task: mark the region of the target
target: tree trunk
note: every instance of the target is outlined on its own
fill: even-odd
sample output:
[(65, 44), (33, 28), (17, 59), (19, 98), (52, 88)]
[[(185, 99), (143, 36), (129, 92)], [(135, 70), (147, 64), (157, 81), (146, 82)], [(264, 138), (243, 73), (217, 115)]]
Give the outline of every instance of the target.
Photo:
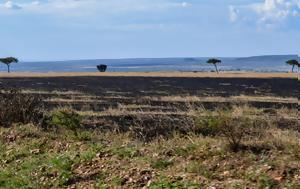
[(215, 68), (217, 73), (219, 74), (219, 72), (216, 64), (214, 64)]
[(7, 66), (8, 73), (10, 73), (10, 65), (8, 63)]
[(294, 69), (295, 65), (293, 65), (292, 70), (293, 73), (294, 71)]

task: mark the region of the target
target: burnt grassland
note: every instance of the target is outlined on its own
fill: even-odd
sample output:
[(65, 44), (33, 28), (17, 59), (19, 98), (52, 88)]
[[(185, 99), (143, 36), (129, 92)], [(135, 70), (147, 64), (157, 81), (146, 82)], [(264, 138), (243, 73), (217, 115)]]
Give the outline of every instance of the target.
[(12, 77), (0, 78), (0, 188), (210, 188), (300, 188), (300, 134), (298, 110), (298, 80), (290, 78), (218, 78), (142, 77), (94, 77), (84, 76), (80, 77)]

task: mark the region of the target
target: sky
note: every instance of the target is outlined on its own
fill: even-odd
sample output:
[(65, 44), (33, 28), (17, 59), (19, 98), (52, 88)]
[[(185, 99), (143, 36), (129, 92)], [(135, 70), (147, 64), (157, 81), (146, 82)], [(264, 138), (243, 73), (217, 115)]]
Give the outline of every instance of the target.
[(186, 57), (235, 57), (259, 55), (292, 54), (300, 54), (300, 0), (0, 0), (0, 57), (13, 56), (17, 57), (21, 60), (63, 60), (86, 59), (123, 58)]

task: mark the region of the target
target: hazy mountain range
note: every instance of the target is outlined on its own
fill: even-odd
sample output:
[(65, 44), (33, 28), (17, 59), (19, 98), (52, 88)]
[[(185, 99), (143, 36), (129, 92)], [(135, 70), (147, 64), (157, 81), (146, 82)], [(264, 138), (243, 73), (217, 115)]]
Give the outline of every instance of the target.
[[(205, 62), (210, 58), (208, 57), (188, 57), (184, 58), (147, 58), (113, 59), (76, 60), (60, 61), (21, 62), (12, 66), (12, 71), (33, 72), (93, 72), (97, 71), (96, 66), (100, 64), (104, 64), (108, 65), (108, 71), (112, 72), (123, 71), (141, 72), (146, 71), (209, 71), (215, 69)], [(299, 59), (298, 55), (269, 55), (267, 56), (239, 57), (217, 57), (223, 61), (219, 66), (220, 70), (230, 70), (235, 71), (239, 70), (250, 71), (273, 71), (277, 72), (290, 70), (291, 66), (285, 64), (286, 61), (290, 59)], [(5, 65), (0, 65), (0, 71), (6, 71)]]

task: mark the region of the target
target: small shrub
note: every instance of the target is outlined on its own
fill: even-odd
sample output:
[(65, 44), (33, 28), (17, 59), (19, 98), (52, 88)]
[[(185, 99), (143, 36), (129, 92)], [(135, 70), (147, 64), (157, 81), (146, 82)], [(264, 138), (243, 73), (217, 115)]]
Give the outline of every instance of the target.
[(152, 165), (150, 166), (156, 169), (164, 169), (168, 167), (173, 165), (175, 163), (171, 160), (168, 160), (161, 159), (154, 161), (150, 164)]
[(65, 155), (61, 155), (56, 157), (51, 160), (51, 163), (58, 173), (58, 178), (59, 185), (64, 185), (68, 183), (73, 177), (72, 170), (72, 166), (73, 162), (71, 158)]
[(92, 132), (86, 131), (81, 131), (83, 132), (79, 132), (78, 131), (77, 136), (80, 141), (88, 141), (92, 140), (91, 133)]
[(243, 141), (246, 139), (249, 141), (254, 141), (265, 137), (267, 128), (269, 128), (269, 125), (267, 121), (263, 119), (257, 119), (252, 113), (251, 108), (247, 107), (242, 108), (234, 107), (231, 111), (225, 112), (219, 112), (219, 116), (222, 121), (222, 125), (221, 130), (222, 133), (226, 138), (229, 143), (230, 148), (235, 151), (245, 147), (247, 150), (249, 146), (243, 145)]
[(235, 152), (240, 146), (241, 148), (241, 143), (243, 138), (246, 134), (246, 129), (248, 129), (248, 120), (243, 120), (226, 117), (222, 117), (222, 124), (221, 131), (224, 136), (225, 136), (232, 150), (233, 149)]
[(195, 124), (196, 122), (196, 132), (203, 135), (204, 136), (215, 136), (219, 134), (220, 132), (220, 130), (221, 120), (214, 116), (210, 115), (202, 117), (196, 119)]
[(196, 120), (197, 132), (203, 135), (208, 136), (224, 136), (229, 143), (229, 147), (234, 151), (236, 151), (242, 147), (243, 147), (242, 142), (247, 137), (251, 138), (262, 136), (264, 133), (264, 129), (261, 129), (266, 126), (266, 122), (260, 120), (256, 120), (252, 118), (252, 112), (247, 108), (241, 108), (235, 107), (230, 110), (223, 109), (217, 110), (213, 115), (210, 111), (207, 116), (201, 117)]
[(53, 125), (67, 129), (73, 130), (72, 131), (76, 134), (74, 135), (78, 136), (78, 129), (79, 129), (81, 125), (82, 117), (77, 113), (73, 110), (69, 109), (59, 109), (57, 110), (52, 112), (50, 120), (50, 124)]
[(43, 104), (41, 98), (35, 95), (31, 95), (22, 93), (20, 90), (14, 89), (7, 92), (0, 92), (0, 126), (4, 126), (6, 127), (10, 126), (15, 123), (20, 123), (24, 124), (33, 123), (35, 124), (41, 122), (39, 121), (43, 119)]
[(197, 145), (193, 144), (189, 144), (185, 147), (176, 147), (174, 150), (176, 155), (180, 156), (184, 156), (185, 157), (189, 155), (197, 149)]
[(261, 189), (267, 189), (265, 188), (271, 189), (276, 187), (277, 186), (277, 182), (273, 179), (270, 177), (266, 175), (263, 175), (259, 177), (258, 182), (258, 188)]
[(88, 150), (83, 152), (80, 154), (80, 160), (84, 162), (88, 162), (91, 161), (95, 156), (96, 158), (96, 151), (92, 150)]
[(222, 134), (227, 140), (229, 144), (229, 147), (234, 151), (236, 151), (242, 147), (242, 140), (247, 136), (251, 137), (249, 136), (253, 135), (251, 134), (254, 130), (254, 125), (253, 120), (249, 117), (242, 111), (238, 113), (233, 109), (232, 111), (228, 111), (228, 112), (224, 111), (220, 111), (218, 112), (218, 116), (221, 121), (221, 125), (220, 130)]
[(112, 150), (113, 154), (117, 155), (122, 158), (130, 158), (134, 157), (138, 155), (138, 151), (136, 149), (128, 147), (118, 147), (120, 148), (116, 148)]

